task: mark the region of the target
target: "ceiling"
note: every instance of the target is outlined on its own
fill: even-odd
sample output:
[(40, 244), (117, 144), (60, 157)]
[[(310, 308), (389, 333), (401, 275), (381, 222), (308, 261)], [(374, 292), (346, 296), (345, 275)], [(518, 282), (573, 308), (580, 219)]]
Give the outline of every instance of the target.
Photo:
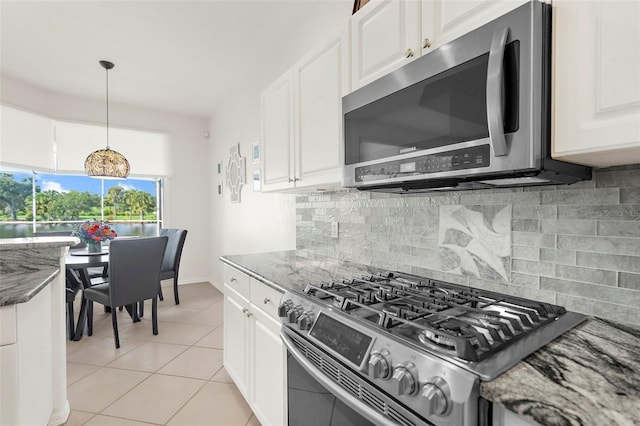
[(116, 64), (109, 74), (109, 101), (169, 111), (199, 117), (208, 117), (238, 90), (249, 82), (265, 84), (274, 79), (304, 53), (304, 49), (318, 42), (325, 27), (332, 31), (346, 24), (354, 0), (302, 0), (156, 1), (52, 1), (0, 0), (0, 70), (2, 74), (53, 92), (101, 100), (105, 98), (105, 70), (97, 63), (104, 58)]

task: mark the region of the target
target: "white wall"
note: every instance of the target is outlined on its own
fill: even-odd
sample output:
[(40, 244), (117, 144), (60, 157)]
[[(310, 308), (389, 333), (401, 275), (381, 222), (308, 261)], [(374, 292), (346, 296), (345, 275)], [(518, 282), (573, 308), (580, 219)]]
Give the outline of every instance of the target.
[[(209, 265), (211, 261), (209, 242), (212, 234), (209, 196), (212, 192), (211, 180), (208, 176), (209, 163), (208, 159), (209, 141), (204, 135), (209, 126), (208, 121), (203, 118), (184, 116), (165, 112), (110, 103), (110, 126), (167, 132), (170, 139), (170, 152), (172, 176), (165, 180), (164, 226), (170, 228), (184, 228), (189, 230), (180, 267), (180, 283), (210, 281)], [(105, 119), (105, 102), (69, 96), (43, 90), (3, 75), (0, 98), (3, 103), (61, 120), (103, 124)]]
[(259, 95), (253, 92), (253, 96), (243, 99), (238, 98), (235, 103), (211, 118), (211, 137), (213, 141), (210, 160), (212, 164), (223, 163), (223, 173), (219, 175), (212, 168), (209, 178), (215, 184), (224, 182), (224, 172), (229, 154), (229, 148), (235, 144), (240, 142), (240, 156), (246, 157), (247, 183), (241, 189), (241, 203), (231, 203), (228, 186), (224, 185), (222, 198), (215, 194), (211, 200), (213, 231), (211, 245), (212, 258), (211, 271), (212, 283), (221, 290), (223, 281), (221, 263), (215, 260), (221, 255), (295, 249), (295, 196), (288, 194), (280, 194), (253, 192), (251, 179), (254, 166), (251, 161), (251, 144), (260, 139), (260, 114)]
[[(210, 163), (226, 162), (231, 146), (240, 142), (240, 155), (247, 158), (247, 183), (241, 191), (241, 204), (230, 203), (229, 190), (225, 185), (222, 199), (215, 194), (211, 201), (213, 229), (211, 245), (212, 259), (216, 259), (221, 255), (238, 254), (296, 249), (296, 234), (295, 196), (291, 194), (252, 192), (251, 171), (260, 166), (251, 164), (251, 144), (260, 139), (260, 93), (295, 63), (309, 50), (318, 45), (330, 35), (347, 26), (353, 4), (350, 0), (333, 0), (331, 12), (314, 15), (312, 8), (306, 20), (300, 23), (298, 32), (291, 34), (288, 46), (274, 46), (271, 62), (256, 64), (255, 78), (234, 89), (234, 96), (226, 102), (224, 108), (214, 112), (210, 119), (212, 147), (210, 154)], [(223, 282), (221, 262), (214, 261), (211, 265), (211, 282), (220, 289)], [(218, 176), (212, 168), (209, 177), (215, 186), (218, 182), (223, 182), (222, 175)]]

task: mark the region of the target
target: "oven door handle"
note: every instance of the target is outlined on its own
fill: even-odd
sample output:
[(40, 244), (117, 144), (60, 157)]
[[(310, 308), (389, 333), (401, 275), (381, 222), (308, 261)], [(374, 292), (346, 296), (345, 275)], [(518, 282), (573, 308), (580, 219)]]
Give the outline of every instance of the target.
[(358, 413), (375, 424), (381, 426), (397, 426), (397, 423), (377, 412), (363, 402), (346, 391), (334, 382), (327, 378), (321, 371), (305, 358), (287, 335), (281, 329), (280, 337), (290, 353), (303, 368), (323, 386), (334, 395), (340, 399)]
[(509, 28), (506, 27), (495, 31), (492, 41), (489, 56), (487, 71), (486, 102), (489, 137), (495, 156), (503, 156), (507, 154), (507, 148), (504, 130), (503, 113), (503, 101), (504, 97), (503, 90), (503, 60)]

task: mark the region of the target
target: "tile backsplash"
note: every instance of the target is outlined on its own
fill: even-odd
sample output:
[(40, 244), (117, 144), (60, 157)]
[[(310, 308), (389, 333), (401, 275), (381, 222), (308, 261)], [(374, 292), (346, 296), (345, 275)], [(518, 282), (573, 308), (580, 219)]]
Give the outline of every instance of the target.
[[(570, 310), (640, 326), (640, 165), (595, 170), (593, 180), (567, 186), (518, 188), (411, 195), (385, 194), (352, 190), (296, 196), (297, 248), (392, 270), (396, 270), (559, 304)], [(338, 222), (339, 238), (332, 238), (332, 222)]]

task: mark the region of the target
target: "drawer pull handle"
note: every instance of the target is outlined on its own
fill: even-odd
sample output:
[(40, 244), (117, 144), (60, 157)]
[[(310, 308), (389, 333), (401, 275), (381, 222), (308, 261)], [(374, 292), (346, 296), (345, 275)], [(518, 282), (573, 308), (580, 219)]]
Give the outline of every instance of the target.
[(230, 282), (235, 282), (238, 280), (234, 277), (231, 277)]
[(429, 38), (425, 38), (423, 44), (423, 48), (430, 48), (431, 46), (431, 40), (430, 42)]
[(242, 313), (246, 314), (250, 311), (246, 308), (243, 308), (242, 311)]
[(270, 299), (267, 297), (265, 297), (263, 301), (264, 304), (266, 304), (270, 302)]
[(405, 55), (406, 58), (409, 58), (414, 56), (414, 54), (411, 48), (410, 48), (406, 50)]

